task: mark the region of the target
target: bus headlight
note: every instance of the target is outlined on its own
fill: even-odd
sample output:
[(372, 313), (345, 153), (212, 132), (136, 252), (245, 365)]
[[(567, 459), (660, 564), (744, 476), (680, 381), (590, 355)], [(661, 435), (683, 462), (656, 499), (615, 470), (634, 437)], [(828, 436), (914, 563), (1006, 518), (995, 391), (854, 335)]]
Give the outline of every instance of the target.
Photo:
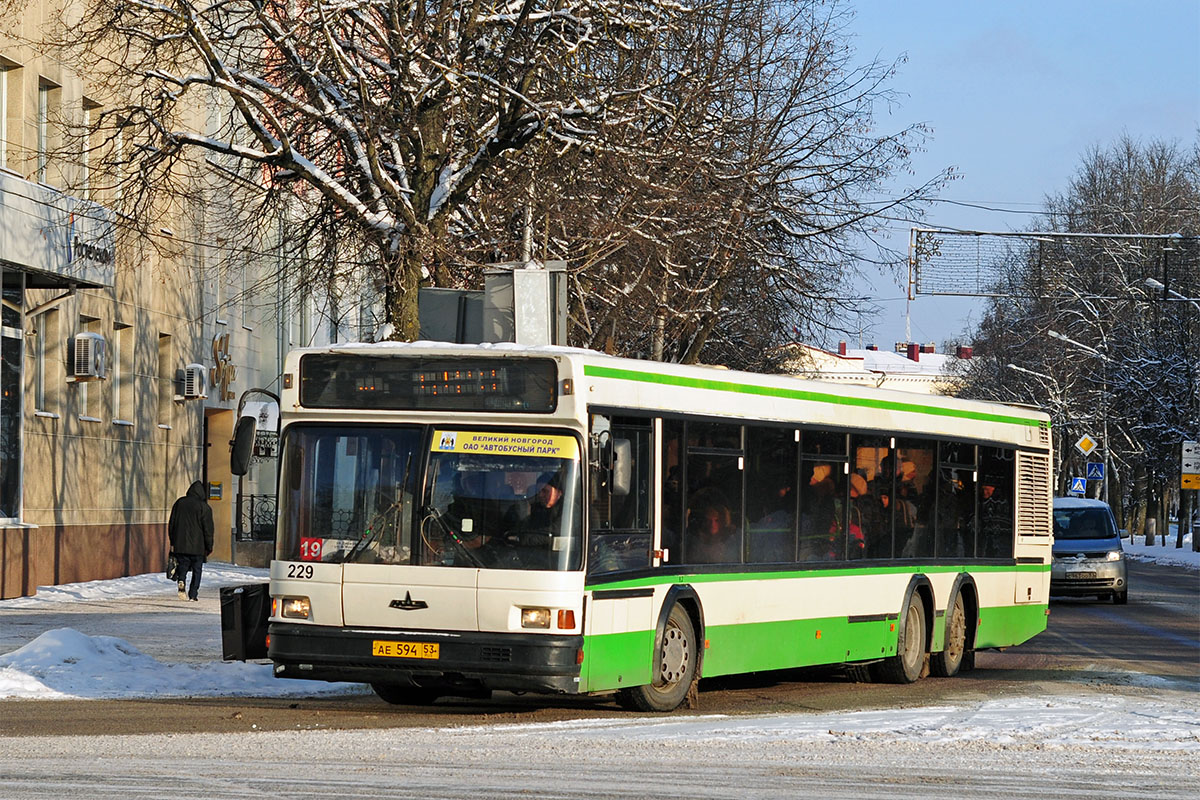
[(549, 608), (523, 608), (521, 611), (521, 628), (550, 628), (551, 616)]
[(281, 616), (285, 618), (306, 619), (310, 619), (310, 602), (308, 597), (284, 597), (280, 599)]

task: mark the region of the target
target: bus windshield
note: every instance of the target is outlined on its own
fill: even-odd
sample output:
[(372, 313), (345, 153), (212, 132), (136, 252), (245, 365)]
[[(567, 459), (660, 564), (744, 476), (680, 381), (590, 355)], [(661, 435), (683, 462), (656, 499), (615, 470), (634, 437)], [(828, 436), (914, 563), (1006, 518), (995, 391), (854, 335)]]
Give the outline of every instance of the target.
[(578, 570), (582, 561), (582, 507), (578, 442), (572, 435), (519, 432), (433, 430), (421, 425), (293, 425), (285, 431), (280, 486), (280, 525), (275, 558), (286, 560), (538, 570)]
[(422, 460), (422, 426), (298, 425), (286, 429), (282, 451), (279, 502), (280, 525), (275, 558), (283, 560), (406, 564), (411, 560), (413, 503), (416, 475)]
[(582, 561), (582, 508), (578, 442), (572, 435), (548, 433), (434, 430), (424, 506), (421, 510), (419, 563), (509, 569), (544, 570), (578, 570)]

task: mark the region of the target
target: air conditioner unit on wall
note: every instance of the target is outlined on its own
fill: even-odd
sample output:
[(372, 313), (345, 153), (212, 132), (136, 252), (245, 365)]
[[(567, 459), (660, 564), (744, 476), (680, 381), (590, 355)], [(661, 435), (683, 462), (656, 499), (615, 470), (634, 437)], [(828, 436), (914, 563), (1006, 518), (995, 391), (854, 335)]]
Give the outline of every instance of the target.
[(88, 332), (75, 334), (72, 351), (71, 376), (78, 381), (89, 381), (107, 378), (107, 342), (101, 334)]
[(188, 399), (207, 398), (207, 369), (201, 364), (193, 363), (187, 365), (184, 370), (183, 381), (183, 397)]

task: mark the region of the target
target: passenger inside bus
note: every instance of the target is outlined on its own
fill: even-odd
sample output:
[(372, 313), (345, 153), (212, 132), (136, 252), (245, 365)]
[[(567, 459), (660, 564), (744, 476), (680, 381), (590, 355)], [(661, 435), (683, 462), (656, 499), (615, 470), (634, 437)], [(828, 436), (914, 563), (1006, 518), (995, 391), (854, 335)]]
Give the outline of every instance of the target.
[(740, 532), (734, 524), (732, 512), (728, 503), (717, 489), (709, 487), (697, 492), (687, 513), (687, 559), (693, 563), (737, 563), (741, 562), (740, 545)]
[(867, 553), (869, 547), (872, 553), (881, 549), (884, 536), (884, 529), (882, 509), (879, 500), (871, 492), (866, 479), (858, 473), (850, 474), (850, 495), (851, 499), (849, 531), (850, 533), (848, 558), (863, 558)]
[(528, 517), (522, 525), (523, 532), (528, 534), (553, 535), (559, 528), (561, 517), (563, 492), (561, 486), (561, 474), (557, 472), (547, 472), (539, 476), (530, 505)]
[(842, 506), (839, 500), (839, 487), (834, 479), (834, 465), (830, 463), (816, 463), (811, 465), (808, 482), (802, 487), (801, 503), (800, 550), (799, 556), (801, 561), (824, 561), (843, 558), (843, 543), (841, 517)]
[(796, 502), (792, 484), (775, 475), (770, 475), (772, 480), (759, 495), (756, 504), (755, 520), (747, 524), (748, 541), (747, 560), (752, 563), (775, 563), (795, 560), (794, 508)]

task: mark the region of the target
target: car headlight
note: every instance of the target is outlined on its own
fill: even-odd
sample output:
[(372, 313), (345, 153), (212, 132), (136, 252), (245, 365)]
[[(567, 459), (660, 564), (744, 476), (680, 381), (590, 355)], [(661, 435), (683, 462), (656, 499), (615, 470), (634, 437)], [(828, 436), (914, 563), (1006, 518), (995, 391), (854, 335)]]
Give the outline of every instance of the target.
[(308, 597), (281, 597), (280, 604), (281, 616), (285, 618), (306, 619), (310, 619), (310, 602)]
[(1106, 556), (1106, 561), (1117, 561), (1121, 560), (1123, 555), (1122, 551), (1109, 551)]

